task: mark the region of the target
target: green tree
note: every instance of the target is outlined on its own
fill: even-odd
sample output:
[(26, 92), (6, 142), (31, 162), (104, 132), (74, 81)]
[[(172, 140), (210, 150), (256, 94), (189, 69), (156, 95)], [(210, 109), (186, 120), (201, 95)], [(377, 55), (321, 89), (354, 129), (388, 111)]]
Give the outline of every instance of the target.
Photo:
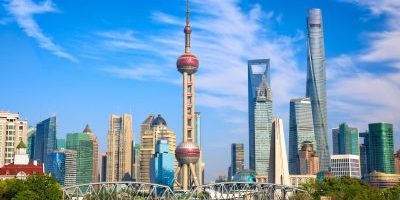
[(26, 191), (18, 192), (16, 196), (11, 199), (13, 200), (42, 200), (35, 192), (28, 190), (24, 190)]
[(30, 175), (26, 180), (26, 185), (29, 190), (35, 193), (39, 196), (40, 199), (53, 200), (57, 200), (62, 199), (62, 189), (61, 187), (53, 177), (46, 175), (45, 176), (41, 175)]

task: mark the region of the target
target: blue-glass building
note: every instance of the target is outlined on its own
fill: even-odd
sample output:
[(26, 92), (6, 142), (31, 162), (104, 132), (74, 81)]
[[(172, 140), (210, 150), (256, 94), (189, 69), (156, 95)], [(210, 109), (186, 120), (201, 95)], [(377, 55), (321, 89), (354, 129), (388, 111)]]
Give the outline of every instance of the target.
[(316, 140), (316, 149), (319, 156), (320, 164), (320, 171), (328, 171), (330, 163), (330, 154), (328, 146), (327, 137), (328, 132), (327, 115), (326, 81), (325, 58), (324, 41), (322, 17), (321, 9), (310, 9), (308, 12), (307, 21), (308, 36), (307, 45), (308, 49), (307, 64), (308, 65), (307, 70), (306, 97), (309, 97), (311, 101), (314, 129)]
[(361, 174), (361, 178), (363, 179), (369, 174), (368, 163), (368, 153), (369, 149), (368, 146), (369, 144), (368, 131), (367, 131), (359, 134), (360, 148), (360, 160)]
[(174, 161), (175, 157), (174, 154), (170, 153), (169, 150), (169, 145), (166, 139), (160, 139), (159, 141), (158, 139), (155, 149), (155, 153), (151, 159), (150, 162), (150, 179), (152, 183), (155, 183), (168, 186), (172, 189), (173, 189), (174, 181)]
[(299, 174), (298, 151), (301, 150), (302, 144), (307, 141), (311, 143), (315, 148), (316, 144), (313, 123), (312, 112), (310, 98), (297, 98), (290, 100), (290, 105), (289, 128), (289, 174)]
[(38, 161), (40, 163), (44, 163), (46, 172), (47, 172), (47, 168), (46, 163), (47, 155), (57, 149), (56, 130), (56, 117), (51, 117), (39, 123), (38, 123), (36, 127), (36, 131), (34, 147), (34, 159)]
[(333, 154), (338, 155), (350, 154), (355, 155), (359, 155), (359, 132), (357, 128), (353, 128), (349, 126), (345, 123), (341, 123), (343, 124), (340, 124), (338, 129), (333, 129), (332, 132), (332, 137), (334, 148)]
[(51, 174), (51, 176), (55, 178), (59, 184), (64, 185), (65, 173), (65, 164), (66, 156), (65, 152), (59, 151), (54, 151), (56, 152), (49, 153), (46, 165), (47, 167), (46, 171)]
[(272, 121), (273, 117), (272, 102), (272, 96), (270, 80), (270, 73), (269, 71), (270, 67), (268, 59), (261, 59), (257, 60), (248, 60), (248, 90), (249, 124), (249, 163), (250, 169), (255, 171), (259, 176), (268, 176), (270, 152), (270, 145), (272, 130)]

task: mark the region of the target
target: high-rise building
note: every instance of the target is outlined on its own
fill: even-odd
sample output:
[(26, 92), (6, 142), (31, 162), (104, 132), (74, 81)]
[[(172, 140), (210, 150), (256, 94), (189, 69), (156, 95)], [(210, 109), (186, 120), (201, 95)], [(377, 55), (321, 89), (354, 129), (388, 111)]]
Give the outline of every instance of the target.
[(61, 150), (66, 149), (66, 139), (57, 139), (57, 150)]
[(395, 154), (394, 156), (395, 168), (395, 174), (400, 174), (400, 148)]
[(248, 60), (248, 90), (249, 122), (249, 163), (250, 169), (256, 171), (258, 176), (268, 176), (270, 155), (270, 150), (269, 145), (265, 145), (271, 143), (272, 125), (273, 114), (272, 107), (272, 95), (270, 81), (269, 70), (270, 68), (268, 59), (262, 59), (258, 60)]
[(174, 154), (170, 153), (169, 149), (170, 150), (168, 142), (166, 139), (159, 139), (156, 144), (155, 153), (151, 159), (150, 164), (151, 178), (151, 182), (159, 184), (168, 186), (173, 189), (174, 183), (174, 179), (175, 161)]
[(77, 184), (77, 179), (76, 168), (78, 156), (77, 152), (73, 150), (69, 150), (66, 149), (58, 151), (54, 151), (48, 154), (47, 164), (46, 165), (48, 166), (46, 170), (49, 173), (56, 179), (58, 183), (66, 187), (68, 186), (72, 186)]
[(318, 173), (319, 171), (319, 158), (317, 153), (314, 149), (314, 145), (313, 143), (308, 141), (304, 141), (301, 148), (298, 152), (298, 171), (300, 175), (314, 175)]
[(99, 146), (97, 137), (95, 135), (90, 128), (88, 123), (83, 131), (83, 133), (84, 133), (88, 135), (90, 141), (92, 142), (93, 146), (93, 156), (92, 154), (93, 162), (92, 160), (93, 165), (92, 178), (92, 182), (97, 182), (98, 180), (98, 173), (99, 175), (98, 166), (98, 150)]
[(56, 117), (54, 116), (39, 122), (36, 126), (36, 132), (34, 148), (34, 160), (36, 160), (40, 163), (44, 163), (45, 165), (45, 171), (47, 168), (46, 163), (47, 155), (57, 149), (56, 130)]
[(298, 151), (301, 150), (303, 142), (307, 141), (312, 143), (313, 147), (317, 147), (316, 146), (314, 131), (312, 114), (311, 103), (309, 98), (298, 98), (290, 100), (289, 138), (289, 174), (300, 174), (298, 170)]
[(140, 177), (140, 144), (134, 144), (133, 142), (132, 153), (132, 179), (135, 181), (139, 181)]
[(110, 123), (108, 135), (107, 140), (107, 172), (106, 177), (108, 182), (122, 181), (131, 180), (131, 170), (132, 164), (131, 159), (133, 134), (132, 129), (132, 116), (129, 114), (123, 114), (122, 116), (112, 115), (110, 119)]
[(107, 171), (107, 156), (105, 152), (101, 153), (100, 154), (101, 163), (100, 172), (100, 182), (105, 182), (107, 181), (106, 177)]
[(369, 146), (368, 135), (368, 131), (367, 131), (359, 134), (359, 138), (360, 144), (359, 143), (360, 149), (360, 162), (361, 174), (363, 180), (370, 172), (368, 168), (368, 157), (369, 151), (368, 144)]
[(359, 157), (358, 155), (346, 154), (343, 154), (339, 155), (331, 155), (331, 172), (334, 177), (339, 177), (346, 176), (356, 178), (360, 178), (361, 173), (360, 170), (360, 166)]
[(368, 167), (370, 172), (376, 171), (388, 174), (394, 174), (394, 159), (393, 154), (394, 150), (393, 141), (393, 125), (388, 123), (373, 123), (369, 125), (369, 155), (368, 159), (369, 165)]
[(289, 178), (288, 161), (286, 151), (285, 139), (284, 135), (282, 119), (275, 118), (272, 125), (272, 133), (270, 146), (271, 150), (271, 155), (269, 165), (268, 182), (281, 185), (285, 185), (289, 186), (290, 184)]
[(179, 57), (176, 64), (178, 70), (183, 76), (183, 115), (183, 122), (182, 126), (183, 142), (178, 145), (175, 151), (176, 158), (179, 163), (175, 179), (178, 184), (178, 176), (180, 175), (180, 182), (179, 187), (184, 190), (188, 190), (190, 187), (199, 185), (198, 177), (201, 176), (196, 171), (195, 166), (198, 162), (201, 152), (200, 147), (195, 144), (195, 74), (199, 66), (199, 61), (195, 55), (191, 53), (190, 37), (192, 31), (190, 21), (189, 3), (187, 0), (186, 13), (186, 25), (184, 29), (185, 37), (185, 53)]
[(27, 152), (29, 156), (29, 159), (32, 160), (33, 160), (34, 156), (34, 149), (35, 139), (36, 131), (36, 127), (29, 127), (27, 133)]
[(242, 171), (244, 168), (244, 144), (240, 143), (235, 143), (231, 144), (231, 174), (228, 178), (230, 179), (238, 172)]
[(0, 167), (12, 163), (14, 160), (14, 155), (16, 148), (20, 141), (26, 143), (27, 135), (27, 121), (19, 119), (19, 113), (12, 113), (0, 111)]
[(324, 44), (323, 26), (322, 19), (322, 14), (320, 9), (309, 9), (307, 19), (308, 38), (307, 42), (308, 52), (307, 62), (308, 66), (307, 73), (306, 96), (310, 98), (311, 102), (312, 112), (314, 127), (314, 131), (317, 145), (316, 148), (320, 161), (320, 171), (327, 171), (330, 163), (330, 156), (327, 139), (328, 128), (327, 121), (327, 110), (326, 87), (325, 53)]
[[(202, 149), (201, 144), (201, 113), (199, 112), (195, 112), (195, 129), (194, 134), (195, 132), (194, 141), (194, 142), (200, 149), (201, 150)], [(204, 180), (202, 174), (204, 174), (204, 164), (202, 158), (202, 152), (200, 151), (200, 156), (198, 161), (195, 166), (196, 173), (198, 176), (198, 180), (200, 185), (202, 185)]]
[(332, 132), (333, 137), (332, 135), (333, 144), (337, 144), (337, 145), (334, 149), (334, 154), (338, 155), (349, 154), (355, 155), (359, 155), (359, 132), (357, 128), (353, 128), (348, 126), (346, 123), (341, 123), (343, 124), (340, 124), (338, 129), (333, 129)]
[[(154, 115), (150, 115), (141, 125), (141, 133), (140, 156), (140, 182), (150, 182), (151, 178), (150, 169), (150, 161), (154, 154), (155, 153), (156, 143), (159, 139), (163, 138), (168, 141), (169, 147), (169, 152), (175, 152), (176, 144), (176, 134), (170, 130), (164, 118), (160, 115), (154, 118)], [(175, 162), (175, 170), (177, 166), (177, 162)]]
[(93, 179), (92, 177), (93, 171), (93, 143), (90, 139), (88, 134), (83, 133), (69, 133), (71, 134), (67, 134), (66, 143), (66, 149), (75, 150), (77, 153), (76, 169), (77, 179), (77, 184), (82, 184), (91, 183)]

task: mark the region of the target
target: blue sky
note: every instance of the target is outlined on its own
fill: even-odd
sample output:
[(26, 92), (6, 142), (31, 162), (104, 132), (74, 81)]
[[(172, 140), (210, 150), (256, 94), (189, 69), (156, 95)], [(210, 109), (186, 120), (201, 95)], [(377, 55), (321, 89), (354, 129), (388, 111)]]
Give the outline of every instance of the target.
[[(193, 0), (191, 4), (192, 16), (192, 51), (200, 58), (200, 68), (197, 74), (196, 110), (202, 112), (202, 130), (204, 159), (206, 166), (206, 175), (209, 181), (219, 174), (226, 173), (229, 162), (230, 142), (243, 142), (248, 150), (247, 111), (247, 59), (271, 58), (272, 88), (275, 114), (283, 118), (287, 135), (289, 99), (305, 95), (306, 63), (306, 40), (305, 19), (307, 9), (314, 7), (322, 8), (323, 13), (327, 66), (329, 127), (333, 128), (343, 121), (364, 131), (369, 122), (387, 121), (395, 125), (395, 146), (399, 148), (400, 103), (400, 2), (396, 0), (371, 1), (367, 0), (299, 0), (295, 1), (269, 0)], [(0, 104), (0, 109), (20, 113), (32, 125), (54, 114), (58, 116), (58, 135), (63, 138), (66, 133), (82, 131), (87, 122), (100, 140), (101, 150), (105, 151), (109, 116), (113, 113), (117, 114), (128, 112), (133, 114), (135, 139), (139, 142), (140, 124), (151, 113), (163, 115), (171, 128), (181, 141), (181, 76), (176, 69), (175, 62), (184, 49), (184, 37), (183, 33), (185, 0), (159, 0), (143, 1), (121, 0), (112, 2), (104, 1), (62, 1), (2, 0), (0, 8), (0, 84), (3, 88)]]

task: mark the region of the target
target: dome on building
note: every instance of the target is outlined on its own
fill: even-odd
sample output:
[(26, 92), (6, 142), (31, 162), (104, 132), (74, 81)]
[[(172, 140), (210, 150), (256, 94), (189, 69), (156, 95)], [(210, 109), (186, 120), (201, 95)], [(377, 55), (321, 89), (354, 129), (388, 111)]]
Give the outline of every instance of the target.
[(244, 169), (244, 170), (237, 172), (235, 176), (234, 174), (233, 181), (236, 182), (247, 182), (251, 183), (256, 182), (256, 172), (253, 170), (248, 169)]
[(186, 72), (189, 74), (195, 73), (197, 70), (199, 66), (199, 61), (196, 56), (190, 53), (185, 53), (179, 57), (176, 64), (179, 72), (184, 73), (182, 72)]
[(158, 126), (162, 125), (167, 126), (167, 124), (163, 117), (159, 114), (156, 118), (154, 118), (151, 124), (151, 126)]
[(17, 148), (26, 148), (26, 147), (25, 143), (21, 140), (18, 145)]

